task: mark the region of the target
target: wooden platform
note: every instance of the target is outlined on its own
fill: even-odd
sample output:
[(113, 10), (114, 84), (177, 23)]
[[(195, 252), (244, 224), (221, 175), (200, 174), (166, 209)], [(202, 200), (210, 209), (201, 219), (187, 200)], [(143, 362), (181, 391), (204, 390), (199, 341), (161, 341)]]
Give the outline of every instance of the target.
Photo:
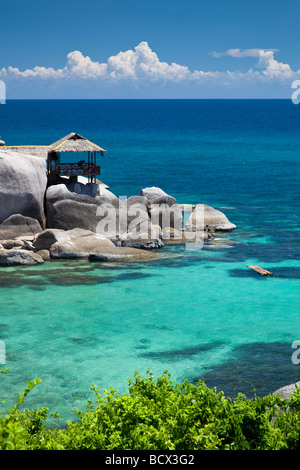
[(270, 272), (256, 265), (247, 265), (247, 267), (248, 267), (259, 273), (260, 275), (265, 276), (273, 276), (273, 273)]

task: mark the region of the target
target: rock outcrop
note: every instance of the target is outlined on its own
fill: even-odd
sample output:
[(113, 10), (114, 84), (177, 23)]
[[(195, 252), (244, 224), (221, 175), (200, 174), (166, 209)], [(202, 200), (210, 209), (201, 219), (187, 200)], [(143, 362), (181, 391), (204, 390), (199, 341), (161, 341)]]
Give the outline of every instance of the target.
[(293, 393), (294, 393), (295, 389), (300, 387), (300, 381), (293, 384), (287, 385), (280, 388), (273, 392), (274, 395), (278, 395), (282, 398), (288, 400)]
[[(186, 225), (184, 225), (183, 206), (177, 203), (176, 199), (158, 187), (146, 187), (140, 191), (140, 195), (132, 196), (124, 200), (113, 194), (105, 184), (101, 183), (86, 184), (82, 177), (79, 183), (61, 180), (47, 188), (46, 164), (45, 159), (5, 149), (0, 151), (0, 246), (1, 254), (0, 265), (41, 263), (45, 260), (61, 258), (84, 258), (102, 260), (133, 260), (152, 259), (156, 256), (151, 251), (161, 248), (167, 243), (201, 242), (211, 237), (208, 227), (213, 231), (218, 230), (231, 230), (235, 227), (222, 212), (203, 204), (192, 206), (193, 210)], [(199, 213), (204, 215), (199, 223)]]
[(30, 217), (27, 217), (20, 214), (14, 214), (9, 217), (3, 222), (0, 225), (0, 240), (9, 239), (14, 239), (18, 237), (23, 236), (34, 235), (42, 231), (42, 227), (37, 220)]
[(47, 228), (54, 228), (64, 230), (69, 230), (79, 228), (96, 232), (98, 222), (96, 214), (98, 205), (89, 203), (79, 202), (69, 199), (57, 201), (51, 209), (47, 208)]
[(212, 237), (206, 233), (221, 230), (231, 230), (235, 227), (222, 212), (203, 204), (195, 205), (186, 225), (184, 225), (183, 210), (181, 205), (177, 203), (176, 199), (157, 187), (151, 187), (142, 189), (139, 196), (132, 196), (125, 200), (121, 200), (106, 188), (97, 189), (98, 185), (89, 186), (81, 183), (61, 184), (49, 187), (46, 194), (47, 212), (47, 227), (65, 230), (79, 228), (100, 234), (109, 239), (119, 246), (151, 248), (158, 248), (163, 246), (164, 240), (168, 243), (180, 243), (206, 240)]
[(14, 214), (19, 214), (37, 220), (44, 229), (45, 225), (44, 199), (47, 183), (46, 164), (45, 160), (41, 158), (23, 154), (5, 149), (7, 150), (0, 150), (0, 224)]
[(0, 266), (25, 265), (30, 265), (39, 264), (44, 262), (42, 257), (38, 254), (31, 251), (15, 248), (9, 249), (11, 250), (0, 249)]
[(175, 198), (169, 195), (164, 191), (160, 188), (156, 187), (149, 187), (145, 188), (140, 191), (140, 195), (144, 197), (151, 203), (155, 203), (159, 202), (161, 203), (165, 203), (169, 205), (177, 204), (177, 202)]
[(125, 260), (132, 261), (137, 261), (151, 259), (155, 259), (157, 255), (139, 249), (124, 247), (116, 247), (112, 241), (105, 237), (97, 233), (91, 231), (76, 228), (76, 229), (65, 231), (57, 229), (47, 229), (36, 237), (33, 242), (34, 247), (39, 252), (48, 250), (52, 259), (72, 259), (85, 258), (93, 260), (112, 261), (121, 261)]
[(110, 191), (102, 185), (98, 191), (94, 188), (101, 185), (86, 186), (80, 183), (73, 184), (60, 184), (49, 187), (46, 193), (47, 223), (47, 227), (64, 230), (71, 230), (77, 228), (93, 231), (111, 239), (117, 240), (121, 234), (131, 231), (139, 224), (143, 225), (143, 230), (145, 233), (145, 225), (150, 225), (150, 221), (146, 198), (136, 197), (132, 197), (124, 201), (120, 200)]
[(193, 210), (185, 226), (195, 229), (203, 229), (207, 226), (214, 230), (219, 231), (225, 231), (235, 229), (236, 225), (232, 224), (225, 215), (225, 214), (218, 210), (210, 206), (203, 204), (197, 204)]

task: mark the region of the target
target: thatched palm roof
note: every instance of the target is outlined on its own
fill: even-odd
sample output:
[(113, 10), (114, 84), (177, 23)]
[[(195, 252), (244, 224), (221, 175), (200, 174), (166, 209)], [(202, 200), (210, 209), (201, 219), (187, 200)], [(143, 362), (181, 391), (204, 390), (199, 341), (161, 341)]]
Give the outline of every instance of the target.
[(52, 144), (48, 148), (49, 152), (107, 152), (97, 145), (91, 142), (84, 137), (76, 133), (71, 133)]

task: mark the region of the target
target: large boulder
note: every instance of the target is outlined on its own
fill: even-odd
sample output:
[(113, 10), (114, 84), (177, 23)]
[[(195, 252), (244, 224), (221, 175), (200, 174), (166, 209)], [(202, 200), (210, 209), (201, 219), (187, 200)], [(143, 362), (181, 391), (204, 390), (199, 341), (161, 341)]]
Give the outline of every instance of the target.
[(47, 189), (46, 196), (47, 220), (47, 227), (65, 230), (70, 230), (74, 228), (80, 228), (96, 232), (99, 222), (107, 215), (108, 210), (111, 217), (115, 217), (115, 213), (118, 208), (120, 201), (115, 195), (100, 185), (85, 185), (81, 183), (71, 183), (67, 184), (59, 184), (51, 186)]
[(140, 195), (146, 198), (151, 202), (149, 203), (159, 203), (166, 204), (170, 205), (177, 204), (177, 202), (175, 198), (169, 195), (164, 191), (160, 188), (156, 187), (148, 187), (146, 188), (145, 188), (140, 191)]
[(42, 257), (38, 254), (31, 251), (15, 248), (8, 250), (0, 249), (0, 266), (25, 265), (31, 265), (40, 264), (44, 262)]
[(147, 198), (143, 197), (136, 196), (132, 196), (120, 203), (118, 215), (119, 221), (119, 229), (121, 234), (134, 231), (135, 232), (141, 231), (148, 232), (151, 224), (148, 207), (149, 207)]
[(223, 231), (235, 229), (236, 225), (232, 224), (225, 215), (220, 211), (210, 206), (203, 204), (197, 204), (193, 210), (186, 224), (186, 227), (194, 229), (202, 229), (204, 230), (207, 226), (217, 231)]
[(56, 202), (51, 206), (47, 205), (47, 228), (54, 228), (64, 230), (70, 230), (76, 228), (80, 228), (93, 231), (96, 231), (98, 220), (96, 215), (98, 206), (94, 204), (79, 202), (69, 199), (64, 200), (60, 200)]
[(33, 245), (36, 250), (49, 250), (54, 243), (64, 241), (69, 239), (69, 235), (66, 231), (59, 229), (45, 229), (44, 231), (39, 234), (37, 234), (33, 241)]
[(274, 395), (278, 395), (282, 398), (288, 400), (293, 393), (295, 392), (297, 386), (298, 389), (300, 386), (300, 381), (293, 384), (290, 384), (282, 387), (273, 392)]
[(116, 240), (128, 232), (148, 232), (151, 227), (151, 222), (148, 211), (147, 206), (139, 202), (132, 203), (134, 202), (129, 200), (120, 201), (118, 207), (110, 204), (102, 204), (97, 207), (96, 216), (97, 214), (97, 225), (95, 231), (104, 236)]
[[(147, 198), (138, 196), (132, 196), (127, 199), (122, 200), (118, 199), (118, 203), (112, 199), (109, 203), (104, 202), (98, 206), (97, 211), (98, 222), (96, 232), (102, 234), (107, 237), (115, 239), (126, 233), (136, 231), (140, 231), (142, 230), (147, 232), (151, 226), (151, 222), (148, 209), (148, 202)], [(100, 196), (96, 201), (102, 200)]]
[(14, 214), (18, 214), (35, 219), (44, 227), (45, 223), (44, 206), (44, 197), (47, 184), (46, 163), (43, 158), (23, 154), (6, 149), (0, 151), (0, 224)]
[(84, 184), (79, 182), (72, 182), (70, 183), (62, 183), (50, 186), (47, 190), (46, 195), (46, 201), (47, 205), (51, 205), (58, 201), (65, 200), (69, 199), (74, 201), (99, 205), (103, 203), (109, 203), (114, 205), (118, 205), (119, 199), (112, 192), (107, 189), (106, 185), (93, 183), (88, 184)]
[(74, 229), (76, 230), (71, 230), (65, 233), (65, 238), (54, 243), (49, 250), (52, 258), (88, 258), (91, 253), (98, 253), (107, 252), (110, 250), (114, 250), (115, 246), (112, 241), (98, 234), (84, 230)]
[(99, 190), (99, 194), (96, 195), (96, 198), (99, 203), (104, 203), (113, 205), (114, 207), (118, 207), (120, 203), (120, 199), (114, 194), (110, 191), (108, 190), (107, 186), (102, 183), (98, 185)]
[(148, 208), (150, 216), (151, 221), (153, 225), (159, 225), (162, 229), (166, 227), (172, 227), (180, 230), (183, 225), (183, 218), (182, 211), (180, 206), (177, 202), (175, 198), (169, 195), (160, 188), (154, 187), (148, 187), (140, 190), (140, 196), (145, 197), (148, 201)]
[[(300, 381), (298, 381), (298, 382), (284, 386), (280, 388), (273, 392), (273, 396), (278, 396), (282, 399), (286, 401), (287, 403), (290, 401), (291, 397), (294, 393), (300, 386)], [(282, 409), (280, 407), (276, 407), (275, 410), (273, 417), (273, 421), (275, 421), (280, 413), (282, 413)], [(286, 411), (290, 411), (289, 405), (286, 409)]]
[(5, 239), (14, 239), (21, 236), (27, 236), (34, 235), (42, 231), (42, 228), (40, 224), (37, 220), (30, 217), (27, 217), (20, 214), (13, 214), (0, 224), (0, 239), (4, 240)]
[(183, 224), (183, 219), (182, 212), (180, 208), (177, 204), (170, 205), (165, 203), (157, 202), (152, 202), (149, 210), (150, 212), (150, 217), (152, 225), (159, 225), (163, 229), (166, 227), (171, 227), (181, 231)]

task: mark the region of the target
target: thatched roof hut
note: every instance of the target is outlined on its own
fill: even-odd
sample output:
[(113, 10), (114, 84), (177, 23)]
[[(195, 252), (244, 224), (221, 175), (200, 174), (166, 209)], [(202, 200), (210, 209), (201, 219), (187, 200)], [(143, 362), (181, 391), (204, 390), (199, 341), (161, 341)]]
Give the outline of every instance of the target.
[[(3, 146), (2, 148), (34, 156), (43, 158), (47, 161), (48, 179), (50, 181), (54, 181), (63, 176), (66, 176), (73, 180), (77, 180), (78, 176), (87, 176), (90, 183), (91, 182), (96, 181), (96, 175), (100, 175), (100, 166), (96, 163), (97, 153), (102, 155), (107, 152), (98, 145), (90, 141), (84, 137), (74, 132), (69, 134), (48, 146), (23, 146)], [(61, 162), (61, 153), (67, 153), (65, 152), (76, 153), (85, 153), (87, 156), (87, 163), (84, 159), (76, 163)]]
[[(77, 181), (78, 176), (89, 176), (89, 182), (93, 182), (100, 173), (100, 167), (96, 161), (97, 153), (102, 155), (107, 151), (90, 141), (84, 137), (76, 133), (71, 133), (48, 146), (48, 159), (47, 163), (49, 180), (53, 181), (58, 178), (64, 176), (68, 176), (72, 182), (72, 180)], [(84, 159), (76, 163), (61, 162), (61, 153), (85, 153), (87, 156), (87, 163)]]

